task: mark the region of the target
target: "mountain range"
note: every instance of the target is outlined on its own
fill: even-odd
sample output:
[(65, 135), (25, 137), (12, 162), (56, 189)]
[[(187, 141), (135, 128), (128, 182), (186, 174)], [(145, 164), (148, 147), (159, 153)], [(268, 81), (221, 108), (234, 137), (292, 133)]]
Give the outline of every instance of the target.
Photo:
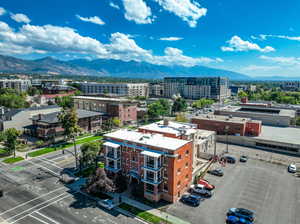
[[(90, 60), (82, 59), (63, 61), (55, 59), (51, 57), (47, 57), (35, 60), (28, 60), (20, 59), (15, 57), (0, 55), (0, 73), (12, 73), (35, 74), (69, 75), (94, 76), (116, 77), (123, 78), (157, 79), (161, 79), (165, 77), (189, 76), (194, 77), (202, 77), (221, 76), (230, 78), (232, 80), (253, 80), (255, 79), (243, 74), (231, 71), (203, 66), (183, 67), (185, 66), (172, 66), (156, 65), (144, 62), (129, 61), (127, 62), (121, 60), (103, 59)], [(286, 80), (286, 77), (275, 76), (273, 77), (256, 77), (255, 80)], [(300, 78), (288, 78), (295, 80)]]

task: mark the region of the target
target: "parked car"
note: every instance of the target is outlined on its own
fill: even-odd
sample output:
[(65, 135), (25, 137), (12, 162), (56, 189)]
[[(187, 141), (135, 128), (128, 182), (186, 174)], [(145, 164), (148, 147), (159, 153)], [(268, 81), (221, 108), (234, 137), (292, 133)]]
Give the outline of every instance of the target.
[(191, 185), (190, 191), (195, 194), (206, 197), (211, 197), (212, 195), (212, 191), (207, 190), (204, 185), (198, 184), (194, 185)]
[(234, 164), (236, 161), (236, 159), (232, 156), (224, 156), (220, 159), (223, 160), (224, 160), (228, 163)]
[(227, 216), (226, 220), (226, 224), (252, 224), (254, 223), (246, 219), (237, 217), (238, 216)]
[(248, 158), (247, 156), (243, 155), (240, 157), (240, 162), (247, 162)]
[(0, 189), (0, 197), (3, 197), (3, 191), (4, 190)]
[(210, 185), (208, 181), (204, 179), (200, 179), (199, 181), (198, 179), (198, 184), (204, 185), (207, 190), (212, 190), (216, 187), (215, 186), (211, 184)]
[(184, 203), (187, 204), (194, 206), (199, 206), (200, 204), (200, 197), (197, 197), (199, 196), (188, 194), (190, 195), (185, 194), (187, 195), (183, 195), (180, 200)]
[(100, 206), (105, 208), (109, 210), (113, 209), (116, 205), (115, 205), (111, 199), (106, 199), (98, 201), (98, 205), (100, 205)]
[(255, 218), (254, 212), (250, 211), (250, 210), (242, 208), (230, 208), (227, 213), (227, 216), (234, 216), (248, 220), (252, 222), (256, 219)]
[(294, 164), (290, 164), (288, 167), (288, 172), (292, 173), (296, 173), (297, 169), (296, 165)]
[(208, 173), (212, 175), (219, 176), (223, 176), (224, 174), (222, 170), (220, 169), (213, 169), (215, 170), (210, 170), (206, 173)]

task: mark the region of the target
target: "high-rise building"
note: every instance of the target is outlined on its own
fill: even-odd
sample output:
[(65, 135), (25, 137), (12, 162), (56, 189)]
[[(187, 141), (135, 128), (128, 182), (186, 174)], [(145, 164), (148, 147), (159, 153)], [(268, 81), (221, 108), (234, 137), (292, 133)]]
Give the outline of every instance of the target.
[(148, 97), (149, 95), (149, 84), (147, 83), (90, 83), (86, 82), (88, 83), (80, 83), (80, 89), (84, 94), (93, 95), (109, 94), (110, 95), (121, 96), (138, 97), (136, 96)]
[(222, 100), (229, 97), (230, 92), (228, 88), (229, 86), (229, 82), (228, 78), (224, 77), (165, 77), (164, 80), (164, 93), (165, 97), (171, 98), (173, 96), (179, 94), (183, 97), (189, 99), (210, 98), (218, 100)]

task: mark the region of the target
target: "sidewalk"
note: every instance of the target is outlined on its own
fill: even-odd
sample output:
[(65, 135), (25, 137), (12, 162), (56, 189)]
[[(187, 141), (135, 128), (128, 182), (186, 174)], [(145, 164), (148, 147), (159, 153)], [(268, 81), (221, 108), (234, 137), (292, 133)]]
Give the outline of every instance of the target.
[(164, 219), (175, 224), (191, 224), (179, 218), (167, 213), (154, 208), (127, 197), (122, 195), (122, 202), (124, 202), (130, 205), (140, 209), (148, 212), (156, 216)]

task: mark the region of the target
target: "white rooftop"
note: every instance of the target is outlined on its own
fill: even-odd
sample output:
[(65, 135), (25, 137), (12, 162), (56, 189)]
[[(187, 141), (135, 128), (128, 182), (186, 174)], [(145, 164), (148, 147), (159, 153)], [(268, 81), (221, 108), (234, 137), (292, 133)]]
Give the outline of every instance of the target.
[(161, 148), (171, 150), (176, 150), (191, 141), (188, 141), (175, 138), (164, 137), (163, 135), (159, 134), (146, 134), (139, 132), (123, 129), (103, 135), (108, 138), (114, 138), (126, 141), (128, 141), (132, 142), (149, 146)]
[(177, 122), (171, 121), (168, 122), (168, 125), (164, 125), (164, 122), (162, 121), (158, 121), (160, 122), (153, 123), (139, 127), (139, 128), (147, 130), (154, 131), (162, 133), (167, 133), (174, 134), (177, 136), (183, 135), (181, 133), (181, 132), (185, 131), (184, 135), (188, 135), (192, 134), (196, 132), (200, 133), (201, 136), (206, 137), (210, 136), (210, 135), (215, 132), (199, 129), (198, 130), (196, 124), (186, 123)]
[(161, 154), (149, 151), (142, 151), (142, 153), (140, 154), (145, 155), (151, 157), (157, 158), (161, 156)]
[(121, 146), (119, 145), (114, 143), (108, 142), (106, 142), (102, 145), (107, 146), (113, 148), (118, 148)]
[(163, 133), (167, 133), (174, 134), (177, 136), (179, 136), (183, 134), (184, 132), (184, 135), (189, 135), (196, 132), (197, 131), (196, 126), (195, 124), (184, 123), (178, 122), (168, 121), (168, 125), (164, 125), (164, 121), (158, 121), (160, 122), (153, 123), (139, 127), (142, 129), (160, 132)]
[(117, 102), (131, 102), (136, 103), (136, 101), (123, 98), (116, 98), (100, 97), (84, 96), (74, 96), (71, 98), (75, 99), (90, 100), (108, 101)]

